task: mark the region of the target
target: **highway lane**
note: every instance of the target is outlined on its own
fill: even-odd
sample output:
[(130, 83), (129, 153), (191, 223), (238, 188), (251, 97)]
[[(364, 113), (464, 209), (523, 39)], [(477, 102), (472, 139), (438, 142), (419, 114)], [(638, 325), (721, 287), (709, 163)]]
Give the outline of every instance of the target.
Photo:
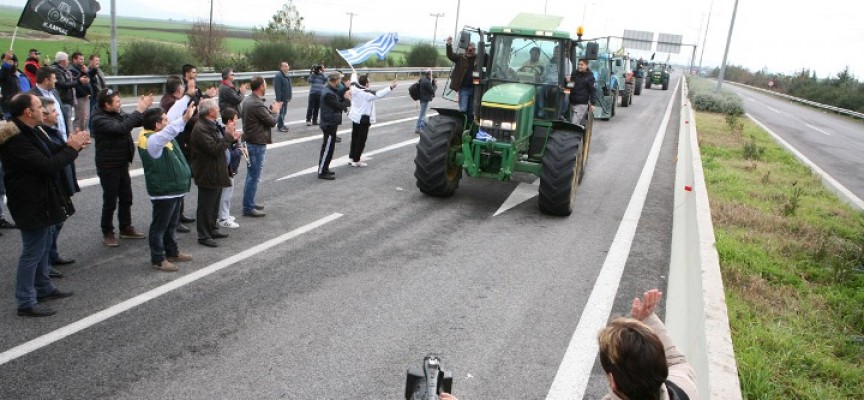
[(744, 103), (745, 111), (758, 121), (765, 125), (853, 193), (859, 198), (864, 198), (864, 176), (860, 173), (864, 168), (864, 126), (861, 121), (823, 111), (776, 97), (733, 85), (725, 85), (728, 89), (740, 95)]
[[(262, 219), (237, 218), (241, 226), (217, 250), (198, 246), (191, 234), (179, 235), (181, 248), (196, 257), (177, 274), (159, 273), (149, 267), (146, 241), (123, 240), (119, 248), (107, 249), (100, 242), (98, 223), (101, 189), (89, 186), (73, 198), (79, 212), (68, 221), (61, 236), (61, 253), (78, 260), (57, 283), (62, 288), (75, 290), (77, 296), (52, 304), (60, 313), (48, 319), (33, 320), (14, 317), (13, 280), (21, 240), (8, 234), (0, 238), (5, 273), (0, 278), (0, 310), (5, 334), (0, 338), (0, 353), (223, 260), (338, 212), (342, 216), (159, 297), (0, 366), (0, 398), (322, 398), (396, 398), (403, 389), (405, 370), (431, 351), (439, 354), (456, 377), (455, 390), (463, 398), (545, 398), (623, 215), (673, 91), (648, 90), (610, 122), (597, 122), (588, 169), (579, 192), (579, 206), (570, 218), (547, 217), (537, 211), (536, 198), (493, 218), (518, 183), (534, 180), (526, 175), (507, 183), (466, 178), (452, 199), (432, 199), (419, 193), (413, 183), (414, 146), (406, 145), (376, 154), (365, 169), (337, 167), (337, 181), (320, 181), (312, 174), (276, 181), (314, 166), (321, 142), (312, 139), (269, 150), (259, 197), (269, 216)], [(612, 313), (625, 313), (631, 296), (652, 285), (664, 288), (668, 258), (675, 135), (667, 132), (646, 205)], [(371, 129), (367, 152), (387, 148), (416, 138), (411, 121), (384, 124), (414, 116), (415, 102), (397, 98), (379, 104), (379, 123)], [(150, 210), (141, 178), (134, 178), (133, 222), (146, 230)], [(278, 141), (319, 136), (318, 130), (300, 125), (286, 135), (273, 132)], [(586, 397), (604, 391), (605, 383), (595, 369)], [(241, 167), (232, 207), (238, 215), (245, 169)], [(300, 99), (294, 99), (288, 120), (302, 120)], [(337, 158), (347, 154), (348, 139), (337, 147)], [(187, 203), (192, 213), (196, 196), (194, 187)], [(405, 95), (405, 84), (393, 96)], [(670, 120), (677, 121), (677, 106)], [(45, 383), (31, 379), (38, 374)]]

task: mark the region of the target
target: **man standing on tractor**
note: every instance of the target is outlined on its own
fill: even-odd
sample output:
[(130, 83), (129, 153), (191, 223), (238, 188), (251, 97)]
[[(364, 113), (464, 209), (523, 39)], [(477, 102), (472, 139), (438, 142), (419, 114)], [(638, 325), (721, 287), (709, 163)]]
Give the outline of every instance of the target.
[(592, 71), (588, 67), (588, 61), (584, 59), (578, 60), (577, 70), (570, 76), (570, 81), (573, 85), (569, 96), (570, 104), (572, 111), (571, 122), (575, 124), (584, 126), (583, 120), (587, 117), (587, 111), (593, 113), (597, 99), (597, 95), (595, 87), (595, 78)]
[(459, 111), (468, 115), (469, 121), (473, 121), (473, 99), (474, 95), (473, 80), (473, 72), (475, 68), (476, 57), (475, 48), (475, 43), (470, 42), (464, 54), (458, 55), (452, 51), (452, 36), (447, 38), (446, 43), (446, 50), (447, 58), (455, 63), (451, 76), (450, 89), (454, 91), (458, 92), (459, 106)]

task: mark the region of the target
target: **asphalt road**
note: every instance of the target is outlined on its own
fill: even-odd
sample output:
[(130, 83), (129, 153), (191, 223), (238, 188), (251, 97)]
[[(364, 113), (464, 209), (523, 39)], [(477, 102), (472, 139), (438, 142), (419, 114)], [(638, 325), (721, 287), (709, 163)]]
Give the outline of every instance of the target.
[[(540, 214), (535, 198), (492, 217), (517, 186), (536, 179), (525, 175), (507, 183), (466, 178), (450, 199), (428, 198), (416, 189), (413, 174), (416, 104), (407, 97), (407, 83), (378, 104), (378, 123), (371, 128), (366, 154), (372, 154), (368, 168), (335, 167), (336, 181), (319, 181), (309, 169), (315, 166), (320, 146), (320, 129), (304, 125), (305, 95), (288, 104), (289, 134), (274, 132), (258, 194), (268, 216), (258, 219), (239, 217), (245, 169), (241, 167), (231, 208), (240, 225), (216, 250), (197, 245), (194, 234), (178, 234), (181, 250), (194, 256), (194, 262), (182, 264), (180, 273), (162, 273), (151, 268), (146, 240), (122, 240), (118, 248), (103, 247), (99, 227), (101, 190), (95, 181), (91, 147), (78, 160), (79, 180), (93, 183), (73, 198), (79, 212), (68, 220), (60, 238), (61, 254), (77, 260), (55, 284), (77, 295), (51, 304), (59, 313), (50, 318), (28, 319), (14, 316), (14, 281), (21, 240), (12, 230), (0, 238), (0, 311), (0, 359), (18, 345), (18, 357), (0, 365), (0, 399), (170, 399), (176, 398), (401, 399), (407, 367), (418, 366), (426, 353), (437, 353), (455, 377), (454, 392), (462, 399), (524, 398), (545, 399), (630, 201), (668, 105), (672, 111), (651, 183), (622, 279), (614, 295), (613, 316), (627, 313), (632, 297), (653, 286), (665, 291), (672, 221), (672, 198), (679, 101), (669, 104), (675, 90), (647, 90), (611, 121), (596, 121), (588, 168), (578, 195), (578, 207), (568, 219)], [(142, 176), (133, 178), (133, 223), (141, 230), (147, 230), (150, 210)], [(606, 389), (606, 382), (595, 364), (584, 398), (600, 398)], [(343, 133), (333, 165), (344, 163), (351, 135)], [(187, 214), (193, 214), (197, 197), (194, 187), (187, 197)], [(183, 280), (186, 284), (168, 292), (163, 286)], [(454, 104), (436, 98), (434, 105), (453, 108)]]
[(725, 87), (739, 94), (744, 102), (746, 112), (765, 125), (840, 183), (859, 198), (864, 198), (864, 177), (861, 173), (864, 168), (864, 126), (861, 121), (826, 112), (780, 98), (733, 85)]

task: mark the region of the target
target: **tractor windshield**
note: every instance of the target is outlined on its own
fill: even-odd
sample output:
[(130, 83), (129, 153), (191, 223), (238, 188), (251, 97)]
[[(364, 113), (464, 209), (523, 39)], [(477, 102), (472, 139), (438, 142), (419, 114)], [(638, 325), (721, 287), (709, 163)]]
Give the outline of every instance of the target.
[[(562, 66), (560, 51), (562, 41), (539, 38), (500, 35), (495, 38), (493, 46), (490, 78), (494, 80), (534, 84), (545, 84), (558, 85), (562, 77), (559, 72)], [(571, 64), (567, 62), (563, 72), (568, 75), (572, 69)]]

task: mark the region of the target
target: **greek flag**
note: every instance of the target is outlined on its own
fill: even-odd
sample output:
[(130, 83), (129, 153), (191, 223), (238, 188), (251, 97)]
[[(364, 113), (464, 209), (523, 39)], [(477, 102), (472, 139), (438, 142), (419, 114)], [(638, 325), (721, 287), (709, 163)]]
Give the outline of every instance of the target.
[(375, 39), (352, 49), (340, 50), (336, 50), (339, 54), (348, 64), (352, 65), (361, 63), (373, 55), (377, 55), (379, 60), (384, 60), (387, 53), (398, 43), (398, 34), (393, 32), (380, 35)]

